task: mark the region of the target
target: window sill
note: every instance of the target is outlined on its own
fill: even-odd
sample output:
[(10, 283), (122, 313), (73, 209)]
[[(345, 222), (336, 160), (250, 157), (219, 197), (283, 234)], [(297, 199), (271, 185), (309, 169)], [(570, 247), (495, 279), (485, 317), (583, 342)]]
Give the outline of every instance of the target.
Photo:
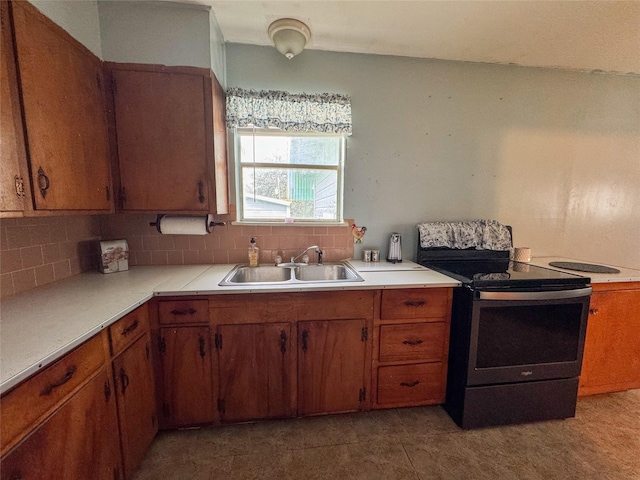
[(233, 225), (248, 226), (268, 226), (301, 227), (337, 227), (345, 227), (351, 225), (346, 222), (311, 222), (313, 221), (305, 222), (301, 221), (297, 222), (271, 221), (269, 222), (249, 221), (235, 221), (230, 223)]

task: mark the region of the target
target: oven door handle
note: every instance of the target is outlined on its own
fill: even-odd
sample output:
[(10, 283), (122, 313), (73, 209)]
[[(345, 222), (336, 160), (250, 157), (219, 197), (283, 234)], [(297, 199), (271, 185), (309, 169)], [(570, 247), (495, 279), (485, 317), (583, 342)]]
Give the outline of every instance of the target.
[(580, 289), (532, 292), (495, 292), (479, 291), (479, 299), (484, 300), (544, 300), (565, 299), (583, 297), (591, 295), (592, 291), (592, 287), (580, 288)]

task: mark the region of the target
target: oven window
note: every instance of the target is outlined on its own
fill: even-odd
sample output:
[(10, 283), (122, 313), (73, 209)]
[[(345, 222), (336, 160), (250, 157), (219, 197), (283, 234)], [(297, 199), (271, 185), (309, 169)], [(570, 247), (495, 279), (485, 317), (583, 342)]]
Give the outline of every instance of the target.
[(479, 313), (476, 368), (486, 368), (577, 361), (579, 340), (582, 312), (582, 304), (570, 303), (569, 304), (488, 307), (481, 307)]

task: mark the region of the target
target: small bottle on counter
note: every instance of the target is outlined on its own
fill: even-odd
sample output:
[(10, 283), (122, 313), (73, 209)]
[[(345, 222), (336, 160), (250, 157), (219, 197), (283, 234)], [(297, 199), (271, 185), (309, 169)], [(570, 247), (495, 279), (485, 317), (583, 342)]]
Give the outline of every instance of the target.
[(248, 253), (249, 267), (259, 267), (259, 248), (257, 247), (255, 237), (251, 237), (250, 245), (248, 249)]

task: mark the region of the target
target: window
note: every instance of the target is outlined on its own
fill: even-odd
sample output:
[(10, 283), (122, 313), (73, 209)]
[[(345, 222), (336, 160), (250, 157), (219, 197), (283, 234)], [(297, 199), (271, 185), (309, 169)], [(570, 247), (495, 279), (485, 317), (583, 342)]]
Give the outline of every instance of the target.
[(236, 133), (236, 164), (238, 220), (248, 222), (280, 222), (284, 221), (342, 223), (343, 185), (343, 174), (345, 151), (345, 135), (329, 133), (305, 133), (289, 132), (273, 129), (237, 128)]
[(226, 127), (234, 129), (236, 136), (236, 184), (238, 220), (246, 222), (280, 222), (284, 221), (337, 223), (343, 221), (343, 179), (346, 136), (352, 133), (351, 101), (349, 96), (335, 93), (298, 94), (281, 91), (258, 91), (232, 87), (227, 90), (226, 107)]

